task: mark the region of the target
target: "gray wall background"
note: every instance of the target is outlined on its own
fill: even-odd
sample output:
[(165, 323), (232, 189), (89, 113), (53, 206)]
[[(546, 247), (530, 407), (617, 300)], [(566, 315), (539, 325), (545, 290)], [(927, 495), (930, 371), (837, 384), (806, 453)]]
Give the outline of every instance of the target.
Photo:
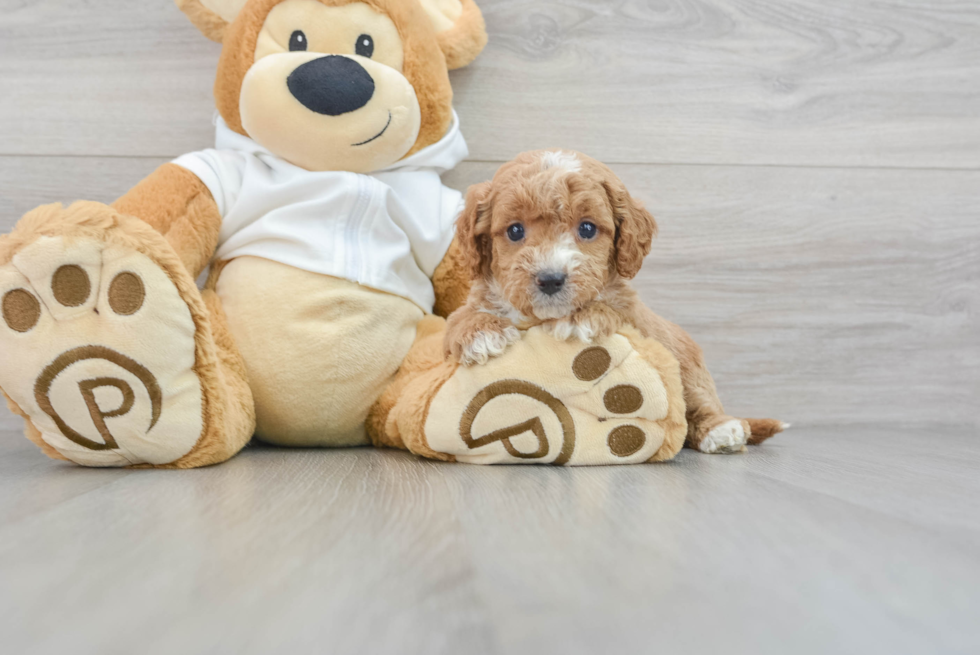
[[(556, 146), (581, 150), (610, 164), (658, 217), (662, 233), (637, 284), (653, 309), (687, 327), (704, 347), (729, 410), (736, 414), (774, 416), (803, 425), (914, 425), (941, 439), (943, 427), (978, 424), (980, 408), (980, 6), (953, 2), (802, 0), (772, 3), (749, 0), (565, 0), (481, 0), (492, 42), (474, 66), (453, 74), (457, 106), (472, 158), (447, 177), (459, 189), (488, 178), (499, 164), (524, 150)], [(80, 199), (110, 201), (160, 164), (176, 156), (212, 145), (212, 84), (219, 47), (197, 35), (170, 1), (0, 0), (0, 231), (9, 231), (20, 215), (39, 203)], [(2, 410), (0, 428), (17, 426), (16, 418)]]

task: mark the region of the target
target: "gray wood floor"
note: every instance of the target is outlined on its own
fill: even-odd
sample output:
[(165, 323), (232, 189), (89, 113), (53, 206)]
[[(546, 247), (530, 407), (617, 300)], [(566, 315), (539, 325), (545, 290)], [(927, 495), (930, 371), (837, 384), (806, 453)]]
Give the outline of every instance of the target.
[[(686, 326), (705, 348), (729, 411), (792, 420), (795, 430), (743, 456), (707, 457), (688, 452), (666, 466), (570, 471), (437, 465), (387, 451), (298, 452), (255, 447), (221, 468), (182, 473), (81, 470), (49, 461), (17, 433), (16, 418), (0, 409), (0, 651), (18, 653), (251, 652), (452, 653), (642, 652), (693, 653), (964, 653), (980, 651), (980, 144), (980, 3), (949, 0), (785, 0), (481, 0), (492, 41), (481, 59), (452, 77), (472, 159), (446, 177), (457, 189), (488, 178), (500, 163), (526, 149), (559, 146), (579, 149), (610, 163), (661, 222), (661, 236), (637, 283), (648, 305)], [(167, 159), (211, 145), (211, 87), (219, 48), (198, 36), (169, 0), (0, 0), (0, 233), (37, 203), (78, 199), (111, 200)]]
[(41, 459), (27, 441), (4, 433), (0, 448), (0, 629), (5, 652), (56, 653), (640, 653), (973, 653), (980, 649), (980, 523), (977, 430), (925, 433), (921, 430), (802, 428), (746, 456), (709, 457), (686, 451), (671, 465), (567, 470), (523, 467), (485, 468), (424, 462), (405, 454), (373, 451), (287, 451), (255, 447), (221, 467), (185, 473), (83, 470)]

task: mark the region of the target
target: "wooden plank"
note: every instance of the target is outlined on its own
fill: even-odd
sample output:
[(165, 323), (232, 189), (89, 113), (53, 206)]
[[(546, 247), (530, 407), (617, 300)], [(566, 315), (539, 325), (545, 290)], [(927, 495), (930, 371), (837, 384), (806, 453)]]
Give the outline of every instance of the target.
[(66, 205), (77, 200), (88, 200), (111, 203), (169, 159), (161, 158), (63, 157), (0, 157), (0, 178), (3, 182), (3, 191), (0, 195), (0, 234), (9, 232), (23, 214), (40, 205), (58, 202)]
[[(980, 353), (980, 220), (980, 172), (734, 167), (686, 167), (619, 165), (614, 167), (637, 197), (645, 201), (660, 221), (661, 235), (636, 283), (645, 301), (658, 312), (686, 327), (703, 346), (729, 410), (740, 415), (772, 416), (797, 423), (858, 423), (975, 424), (978, 420)], [(18, 194), (0, 199), (1, 231), (9, 230), (15, 217), (40, 202), (87, 197), (108, 202), (164, 160), (29, 158), (0, 158), (0, 174)], [(447, 176), (447, 183), (461, 189), (490, 177), (497, 165), (468, 162)]]
[[(980, 168), (980, 61), (974, 45), (980, 40), (980, 8), (972, 3), (884, 1), (870, 4), (838, 0), (793, 0), (775, 5), (746, 0), (699, 0), (653, 4), (639, 0), (482, 0), (492, 41), (474, 67), (454, 73), (457, 106), (475, 159), (501, 161), (529, 148), (561, 146), (579, 149), (607, 161), (647, 163), (790, 164), (869, 166)], [(97, 155), (171, 157), (210, 145), (211, 89), (219, 48), (197, 34), (169, 0), (139, 3), (122, 0), (37, 0), (0, 6), (0, 154)]]
[(868, 429), (799, 429), (740, 456), (704, 456), (687, 450), (672, 464), (568, 470), (540, 467), (480, 467), (427, 463), (393, 451), (295, 451), (255, 447), (222, 466), (191, 472), (85, 470), (47, 460), (28, 443), (0, 435), (0, 627), (7, 652), (227, 652), (353, 653), (593, 653), (597, 652), (772, 653), (885, 652), (899, 654), (974, 652), (980, 645), (974, 610), (980, 600), (980, 521), (974, 507), (980, 485), (973, 463), (979, 455), (975, 429), (943, 433), (944, 447), (923, 454), (922, 432), (906, 428)]
[(869, 4), (837, 0), (793, 0), (776, 4), (742, 0), (652, 3), (641, 1), (574, 0), (566, 2), (507, 0), (486, 7), (493, 46), (456, 87), (463, 92), (467, 133), (478, 143), (477, 158), (506, 160), (521, 150), (557, 146), (578, 149), (606, 161), (643, 163), (794, 164), (815, 165), (977, 167), (980, 161), (980, 61), (973, 48), (980, 33), (980, 6), (897, 0)]
[(5, 404), (1, 404), (0, 407), (0, 431), (15, 433), (19, 433), (21, 429), (22, 421), (15, 415), (8, 411)]
[(170, 0), (136, 3), (112, 0), (93, 5), (83, 0), (39, 0), (0, 6), (0, 81), (4, 92), (0, 98), (0, 154), (124, 155), (172, 157), (176, 154), (212, 146), (214, 139), (211, 124), (214, 106), (211, 90), (220, 47), (199, 35)]
[[(374, 451), (315, 452), (260, 450), (217, 469), (188, 472), (85, 471), (52, 462), (52, 471), (42, 477), (16, 470), (0, 484), (15, 491), (27, 487), (63, 496), (61, 503), (39, 502), (33, 494), (17, 494), (30, 508), (0, 527), (2, 631), (7, 652), (70, 650), (76, 653), (141, 652), (310, 652), (327, 644), (332, 652), (487, 652), (490, 635), (480, 605), (453, 508), (435, 480), (410, 457), (390, 458)], [(58, 617), (58, 630), (44, 629), (52, 617)]]
[[(921, 444), (915, 431), (869, 433), (856, 428), (836, 433), (811, 429), (788, 435), (741, 458), (713, 458), (685, 451), (676, 463), (663, 468), (635, 467), (567, 472), (444, 467), (472, 548), (479, 578), (494, 581), (483, 587), (485, 602), (499, 623), (502, 652), (648, 652), (819, 653), (876, 650), (899, 653), (969, 651), (979, 639), (969, 610), (975, 592), (959, 583), (978, 575), (976, 518), (965, 531), (927, 527), (865, 507), (863, 496), (876, 484), (892, 493), (889, 511), (901, 512), (897, 500), (911, 497), (904, 459)], [(840, 466), (828, 487), (849, 489), (833, 495), (773, 478), (774, 468), (810, 481), (813, 467)], [(957, 454), (976, 456), (974, 433), (948, 436), (955, 450), (945, 454), (946, 471), (956, 469), (967, 488), (975, 489), (976, 479), (966, 480), (967, 471), (951, 461)], [(873, 447), (876, 462), (849, 466), (852, 441)], [(952, 560), (921, 568), (922, 553), (941, 551)], [(865, 474), (877, 465), (893, 470), (885, 479)], [(955, 509), (965, 518), (968, 504), (949, 495)]]

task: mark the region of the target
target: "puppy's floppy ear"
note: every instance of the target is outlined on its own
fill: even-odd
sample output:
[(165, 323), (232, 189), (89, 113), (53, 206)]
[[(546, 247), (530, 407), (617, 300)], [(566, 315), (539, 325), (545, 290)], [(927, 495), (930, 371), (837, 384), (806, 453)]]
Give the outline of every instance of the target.
[(233, 21), (248, 0), (175, 0), (176, 5), (207, 38), (220, 43), (223, 39), (226, 28)]
[(464, 67), (473, 61), (483, 50), (488, 40), (484, 20), (480, 10), (473, 0), (418, 0), (431, 20), (437, 35), (438, 42), (444, 54), (450, 70)]
[(492, 188), (492, 182), (485, 182), (470, 187), (467, 193), (465, 208), (457, 219), (456, 234), (462, 256), (472, 272), (474, 278), (489, 276), (492, 253), (492, 245), (490, 232), (491, 218), (490, 196)]
[(640, 270), (644, 259), (651, 249), (653, 239), (657, 232), (657, 225), (652, 215), (637, 201), (631, 197), (624, 184), (617, 177), (611, 176), (602, 183), (612, 205), (616, 229), (616, 269), (620, 276), (627, 279), (633, 279)]

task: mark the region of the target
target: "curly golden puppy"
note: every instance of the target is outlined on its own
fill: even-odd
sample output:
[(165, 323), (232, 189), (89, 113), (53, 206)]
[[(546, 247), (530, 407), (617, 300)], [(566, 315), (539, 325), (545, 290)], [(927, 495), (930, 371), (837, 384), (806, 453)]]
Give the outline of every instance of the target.
[(773, 419), (737, 419), (725, 413), (699, 346), (680, 327), (663, 319), (644, 306), (628, 282), (638, 273), (658, 228), (655, 221), (607, 166), (582, 154), (568, 151), (541, 151), (525, 153), (501, 168), (491, 182), (473, 186), (468, 193), (466, 207), (457, 222), (458, 241), (472, 268), (475, 279), (467, 304), (450, 317), (445, 339), (445, 352), (465, 365), (483, 364), (506, 351), (508, 345), (520, 339), (520, 331), (540, 324), (557, 339), (589, 342), (610, 336), (626, 323), (634, 326), (647, 337), (660, 341), (679, 359), (685, 390), (689, 428), (686, 445), (708, 453), (740, 452), (748, 444), (760, 443), (788, 426)]

